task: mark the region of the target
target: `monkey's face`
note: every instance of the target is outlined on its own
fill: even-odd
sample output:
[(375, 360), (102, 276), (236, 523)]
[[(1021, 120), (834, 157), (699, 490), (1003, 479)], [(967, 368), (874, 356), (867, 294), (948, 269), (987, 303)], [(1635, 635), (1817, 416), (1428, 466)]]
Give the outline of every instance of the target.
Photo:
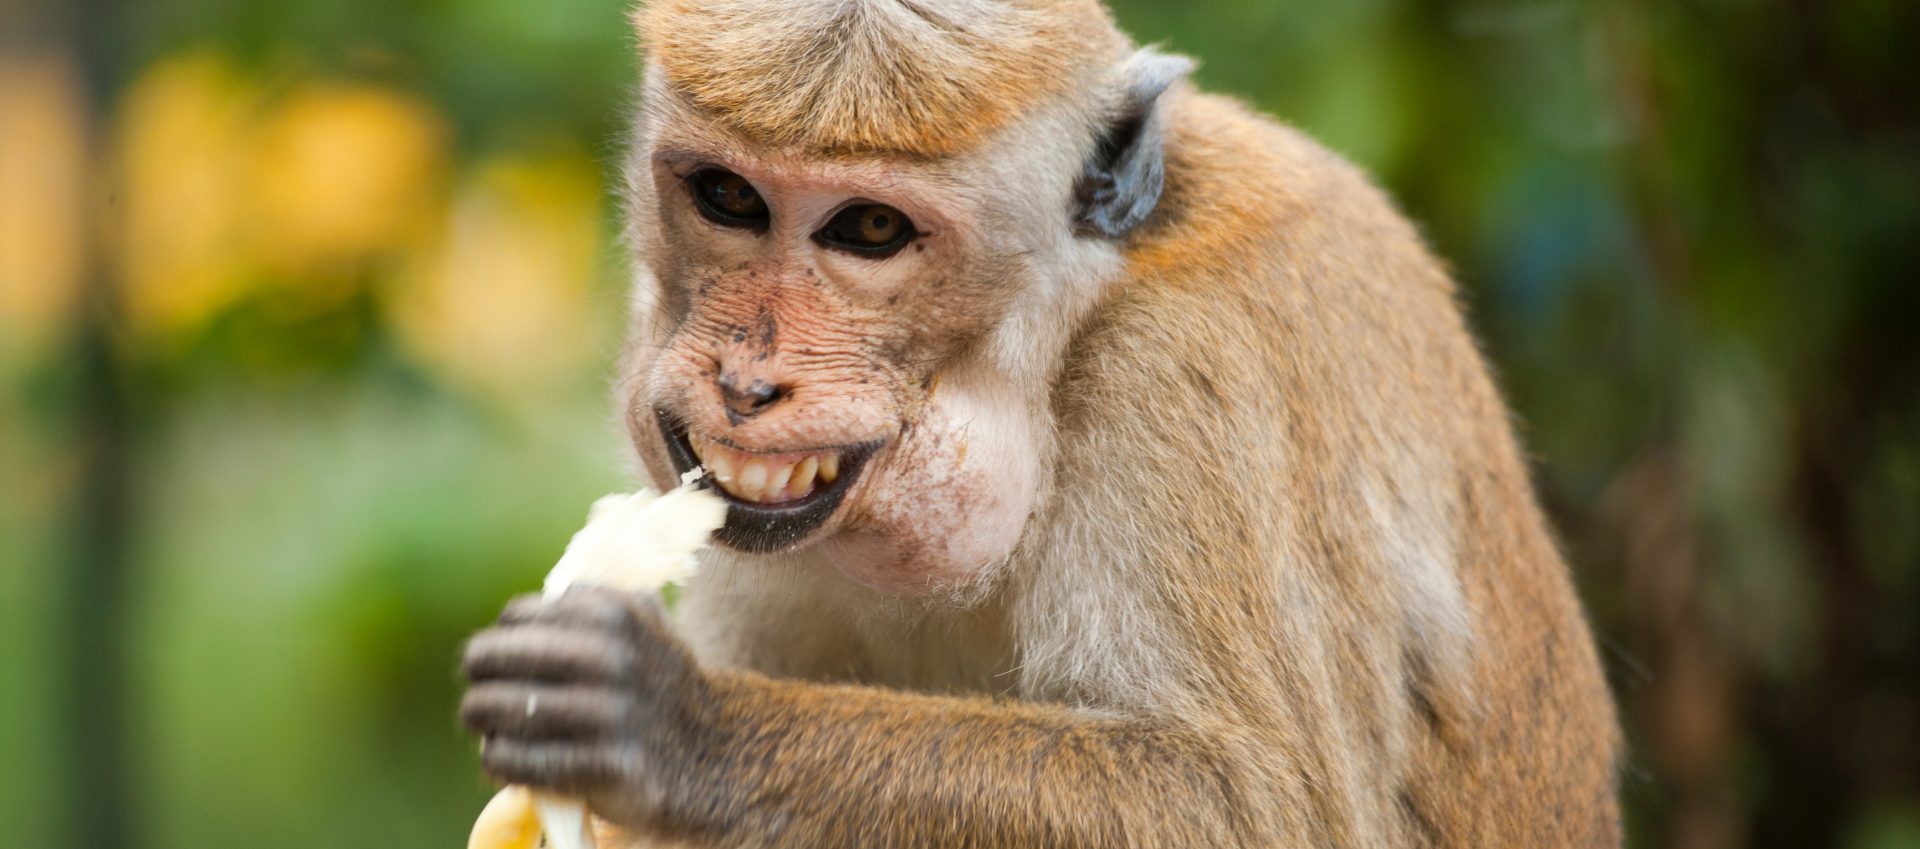
[[(957, 188), (984, 177), (961, 174), (967, 163), (905, 164), (883, 160), (830, 160), (761, 150), (727, 137), (670, 124), (642, 137), (630, 186), (632, 236), (641, 258), (637, 342), (627, 362), (626, 407), (634, 443), (655, 485), (670, 486), (685, 471), (703, 466), (731, 507), (718, 541), (743, 553), (779, 553), (809, 547), (864, 584), (895, 593), (919, 594), (973, 584), (1011, 552), (1044, 483), (1046, 377), (1029, 347), (1042, 341), (1031, 326), (1009, 328), (1009, 317), (1033, 296), (1035, 262), (1068, 235), (1063, 211), (1047, 222), (1021, 221), (1023, 206)], [(1067, 179), (1036, 189), (1058, 193), (1064, 211)]]

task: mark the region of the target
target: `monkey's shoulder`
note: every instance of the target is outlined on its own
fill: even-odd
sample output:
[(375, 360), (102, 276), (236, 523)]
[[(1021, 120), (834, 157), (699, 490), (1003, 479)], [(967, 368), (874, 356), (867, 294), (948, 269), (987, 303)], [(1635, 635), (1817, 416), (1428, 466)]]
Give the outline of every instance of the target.
[(1158, 211), (1125, 249), (1135, 275), (1163, 274), (1177, 278), (1238, 278), (1256, 280), (1286, 269), (1299, 269), (1301, 258), (1346, 257), (1363, 253), (1386, 261), (1411, 263), (1415, 272), (1437, 267), (1410, 221), (1363, 170), (1296, 128), (1229, 97), (1186, 89), (1170, 95), (1164, 153), (1165, 186)]

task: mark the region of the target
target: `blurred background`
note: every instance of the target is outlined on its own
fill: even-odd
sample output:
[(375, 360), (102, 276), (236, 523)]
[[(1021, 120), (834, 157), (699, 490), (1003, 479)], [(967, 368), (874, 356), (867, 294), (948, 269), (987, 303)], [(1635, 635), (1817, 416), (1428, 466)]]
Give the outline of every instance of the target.
[[(610, 189), (635, 74), (624, 0), (14, 0), (0, 8), (0, 821), (12, 845), (85, 848), (458, 846), (489, 791), (454, 720), (456, 647), (513, 593), (534, 588), (593, 498), (629, 480), (606, 389), (625, 304)], [(1636, 847), (1920, 847), (1920, 311), (1913, 292), (1920, 263), (1920, 5), (1907, 0), (1623, 0), (1580, 2), (1127, 0), (1116, 13), (1136, 37), (1200, 57), (1202, 84), (1235, 93), (1306, 129), (1379, 175), (1455, 267), (1521, 426), (1598, 631), (1634, 748), (1623, 791)]]

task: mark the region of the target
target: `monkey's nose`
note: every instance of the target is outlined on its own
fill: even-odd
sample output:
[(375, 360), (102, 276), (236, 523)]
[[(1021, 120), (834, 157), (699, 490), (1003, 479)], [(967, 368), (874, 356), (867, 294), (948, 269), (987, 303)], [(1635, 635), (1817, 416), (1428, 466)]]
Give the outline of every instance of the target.
[(757, 416), (789, 394), (785, 388), (758, 378), (749, 381), (742, 388), (739, 376), (732, 372), (724, 372), (715, 378), (730, 418), (736, 419)]

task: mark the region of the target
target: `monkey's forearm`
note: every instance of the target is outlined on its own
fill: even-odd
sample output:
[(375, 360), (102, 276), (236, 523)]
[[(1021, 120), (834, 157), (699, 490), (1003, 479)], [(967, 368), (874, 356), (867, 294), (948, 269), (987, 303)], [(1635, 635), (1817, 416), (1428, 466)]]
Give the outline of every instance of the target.
[(709, 836), (721, 845), (748, 847), (940, 846), (1084, 847), (1237, 846), (1265, 842), (1259, 815), (1238, 800), (1248, 773), (1225, 741), (1170, 720), (1104, 718), (1067, 708), (1002, 700), (929, 696), (882, 689), (779, 681), (745, 673), (715, 672), (715, 738), (704, 758), (709, 771), (681, 788), (665, 813), (672, 826)]

